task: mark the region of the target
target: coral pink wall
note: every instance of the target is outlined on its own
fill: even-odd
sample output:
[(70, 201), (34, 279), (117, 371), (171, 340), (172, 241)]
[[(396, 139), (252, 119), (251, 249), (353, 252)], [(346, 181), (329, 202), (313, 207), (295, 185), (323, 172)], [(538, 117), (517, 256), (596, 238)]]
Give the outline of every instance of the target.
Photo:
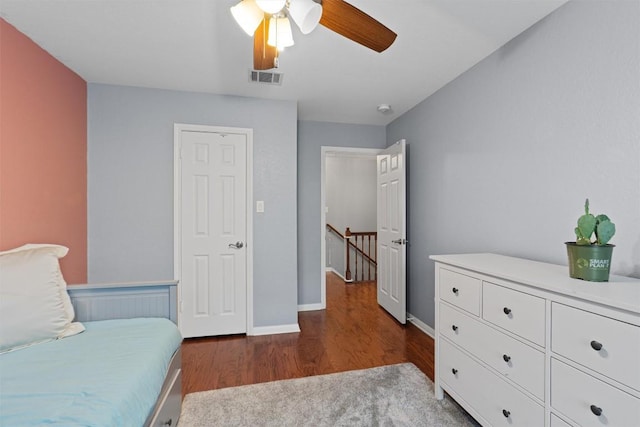
[(69, 254), (60, 262), (67, 283), (87, 283), (87, 86), (85, 81), (5, 21), (0, 18), (0, 251), (28, 243), (58, 243), (70, 248)]

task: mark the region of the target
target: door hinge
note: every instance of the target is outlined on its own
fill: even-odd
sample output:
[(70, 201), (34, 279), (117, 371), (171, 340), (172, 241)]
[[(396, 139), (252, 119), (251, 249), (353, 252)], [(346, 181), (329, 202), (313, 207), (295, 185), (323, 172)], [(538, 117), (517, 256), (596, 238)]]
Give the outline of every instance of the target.
[(181, 314), (183, 311), (183, 300), (180, 300), (179, 306), (179, 310)]

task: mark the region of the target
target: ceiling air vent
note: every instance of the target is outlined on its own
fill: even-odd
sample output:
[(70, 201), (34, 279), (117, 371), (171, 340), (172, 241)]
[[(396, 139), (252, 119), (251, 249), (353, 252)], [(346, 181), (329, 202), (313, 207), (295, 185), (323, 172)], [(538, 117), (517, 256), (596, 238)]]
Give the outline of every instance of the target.
[(266, 71), (250, 70), (250, 81), (256, 83), (276, 85), (282, 85), (283, 74), (281, 73)]

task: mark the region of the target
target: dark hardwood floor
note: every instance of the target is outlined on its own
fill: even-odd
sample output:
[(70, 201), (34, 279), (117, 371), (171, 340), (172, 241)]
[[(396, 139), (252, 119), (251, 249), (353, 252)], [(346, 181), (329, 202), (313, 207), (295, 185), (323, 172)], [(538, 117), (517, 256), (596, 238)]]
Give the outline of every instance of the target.
[(183, 395), (191, 392), (359, 369), (405, 362), (412, 362), (433, 380), (434, 360), (434, 340), (411, 324), (403, 326), (377, 305), (375, 282), (346, 284), (336, 275), (327, 273), (327, 310), (299, 312), (300, 333), (259, 336), (235, 336), (185, 339), (182, 345)]

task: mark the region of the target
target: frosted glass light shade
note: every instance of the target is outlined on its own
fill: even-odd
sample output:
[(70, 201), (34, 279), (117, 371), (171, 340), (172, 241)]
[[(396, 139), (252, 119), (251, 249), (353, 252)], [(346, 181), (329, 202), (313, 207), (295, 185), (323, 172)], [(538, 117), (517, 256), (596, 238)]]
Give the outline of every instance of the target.
[(298, 26), (303, 34), (307, 34), (314, 30), (320, 21), (322, 14), (322, 6), (318, 3), (312, 0), (290, 0), (289, 13), (291, 17)]
[(284, 17), (278, 18), (271, 16), (269, 26), (269, 31), (267, 43), (268, 45), (276, 47), (278, 50), (282, 50), (286, 47), (294, 45), (294, 42), (290, 22), (288, 18)]
[(285, 7), (286, 0), (256, 0), (257, 5), (261, 9), (266, 13), (271, 14), (275, 14), (281, 11)]
[(249, 36), (253, 36), (260, 23), (264, 18), (264, 13), (258, 6), (254, 0), (243, 0), (229, 9), (238, 24)]

